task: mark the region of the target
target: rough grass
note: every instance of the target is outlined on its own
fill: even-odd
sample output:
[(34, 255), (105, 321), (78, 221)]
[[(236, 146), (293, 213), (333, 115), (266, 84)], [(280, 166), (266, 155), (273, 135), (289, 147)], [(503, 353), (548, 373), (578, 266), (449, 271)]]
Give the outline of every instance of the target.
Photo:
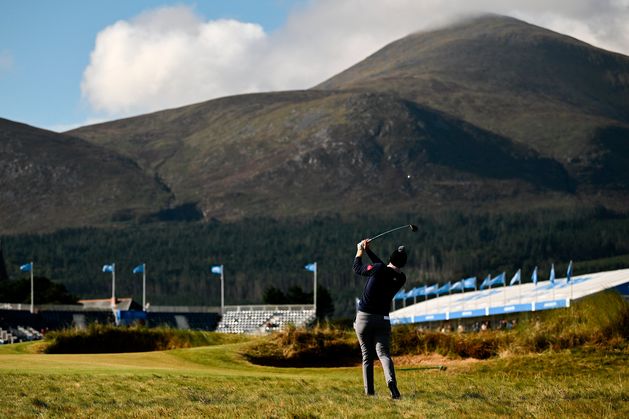
[(257, 364), (290, 367), (307, 367), (312, 366), (325, 367), (353, 365), (360, 356), (360, 352), (355, 336), (351, 331), (332, 327), (328, 326), (317, 326), (312, 329), (290, 327), (265, 339), (260, 340), (246, 347), (242, 354), (250, 361)]
[(363, 396), (360, 368), (273, 368), (249, 364), (238, 353), (246, 343), (149, 353), (61, 355), (31, 354), (26, 350), (11, 352), (10, 348), (0, 347), (0, 417), (98, 417), (136, 418), (173, 417), (255, 418), (338, 417), (436, 418), (451, 417), (629, 417), (628, 365), (628, 351), (562, 351), (494, 359), (462, 365), (451, 364), (445, 372), (398, 365), (397, 371), (402, 400), (393, 402), (388, 396), (380, 369), (376, 370), (376, 397)]
[(52, 354), (75, 353), (110, 353), (141, 352), (222, 344), (242, 341), (244, 337), (209, 332), (182, 330), (167, 328), (147, 328), (138, 326), (126, 327), (119, 327), (94, 323), (84, 330), (78, 329), (68, 329), (50, 332), (46, 336), (46, 344), (41, 348), (44, 352)]
[[(540, 353), (544, 351), (594, 347), (609, 350), (626, 349), (629, 336), (629, 306), (616, 292), (604, 292), (575, 302), (570, 308), (541, 312), (532, 318), (522, 319), (516, 329), (509, 331), (486, 331), (478, 333), (446, 333), (419, 330), (413, 325), (395, 326), (392, 330), (392, 355), (411, 355), (436, 353), (453, 358), (467, 358), (486, 359), (503, 354), (519, 354)], [(284, 366), (327, 366), (354, 365), (359, 357), (359, 346), (353, 331), (340, 329), (329, 326), (321, 326), (311, 330), (291, 328), (248, 346), (243, 353), (252, 362), (263, 365)]]

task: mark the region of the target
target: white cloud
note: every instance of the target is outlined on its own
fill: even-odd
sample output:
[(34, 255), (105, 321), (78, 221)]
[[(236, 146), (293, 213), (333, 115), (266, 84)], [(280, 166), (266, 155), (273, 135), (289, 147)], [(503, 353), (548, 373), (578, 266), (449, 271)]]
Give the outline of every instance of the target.
[(182, 105), (227, 95), (260, 91), (310, 88), (357, 62), (388, 43), (412, 32), (434, 28), (465, 15), (481, 13), (495, 13), (509, 15), (576, 37), (597, 46), (629, 55), (629, 0), (472, 0), (314, 0), (294, 10), (281, 29), (269, 34), (258, 24), (227, 20), (205, 20), (187, 6), (165, 7), (147, 12), (130, 21), (120, 21), (100, 31), (82, 82), (82, 91), (89, 104), (102, 115), (122, 116)]
[(81, 88), (84, 95), (95, 110), (115, 114), (121, 114), (147, 111), (185, 104), (211, 97), (226, 95), (236, 91), (255, 89), (255, 78), (251, 77), (251, 69), (242, 66), (255, 60), (256, 50), (264, 45), (266, 36), (261, 26), (232, 20), (223, 20), (204, 22), (186, 6), (159, 9), (142, 15), (130, 22), (119, 21), (100, 32), (97, 37), (90, 64), (85, 70)]

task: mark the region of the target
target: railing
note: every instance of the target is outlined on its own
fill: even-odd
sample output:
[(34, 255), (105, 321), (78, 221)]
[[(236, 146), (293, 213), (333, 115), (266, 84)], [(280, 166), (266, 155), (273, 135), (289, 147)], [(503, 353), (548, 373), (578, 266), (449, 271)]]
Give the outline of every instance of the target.
[(281, 310), (292, 311), (315, 310), (315, 306), (311, 304), (309, 305), (293, 305), (287, 304), (289, 305), (235, 305), (225, 306), (225, 311), (277, 311)]
[[(225, 306), (225, 311), (280, 311), (278, 310), (292, 311), (315, 310), (315, 306), (311, 304), (305, 305), (285, 304), (283, 305), (233, 305)], [(147, 310), (149, 312), (163, 313), (167, 312), (174, 313), (220, 313), (220, 307), (216, 306), (154, 306), (150, 305)], [(38, 305), (34, 306), (35, 311), (107, 311), (111, 311), (111, 307), (87, 307), (80, 305)], [(0, 310), (5, 310), (30, 311), (30, 304), (0, 303)]]
[(147, 312), (164, 313), (220, 313), (220, 307), (216, 306), (154, 306), (152, 305), (147, 308)]

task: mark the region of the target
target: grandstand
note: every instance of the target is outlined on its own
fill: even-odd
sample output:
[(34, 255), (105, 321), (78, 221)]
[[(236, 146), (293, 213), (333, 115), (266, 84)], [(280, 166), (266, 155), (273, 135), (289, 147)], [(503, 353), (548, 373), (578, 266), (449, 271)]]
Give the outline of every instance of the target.
[(165, 326), (180, 329), (186, 329), (253, 334), (266, 333), (280, 330), (288, 325), (303, 326), (312, 323), (316, 317), (314, 305), (269, 305), (227, 306), (221, 319), (219, 307), (171, 306), (149, 306), (146, 311), (137, 310), (138, 305), (129, 298), (121, 298), (116, 300), (116, 308), (112, 309), (110, 299), (84, 300), (78, 305), (49, 305), (35, 306), (34, 312), (30, 313), (30, 306), (25, 304), (0, 304), (0, 344), (17, 342), (42, 338), (45, 331), (67, 328), (84, 328), (92, 323), (128, 325), (138, 322), (149, 327)]
[(150, 327), (166, 326), (181, 329), (205, 330), (212, 331), (216, 330), (220, 318), (219, 307), (171, 306), (156, 306), (150, 307), (150, 311), (137, 310), (140, 306), (129, 298), (121, 298), (116, 300), (116, 309), (111, 309), (111, 299), (83, 300), (81, 304), (73, 305), (47, 305), (35, 306), (34, 312), (30, 313), (30, 305), (22, 304), (0, 303), (0, 344), (15, 343), (30, 340), (42, 339), (46, 331), (68, 328), (86, 328), (90, 323), (129, 325), (138, 322)]
[[(565, 278), (559, 278), (552, 282), (546, 281), (535, 284), (529, 283), (447, 295), (414, 303), (410, 305), (390, 312), (391, 324), (429, 323), (461, 319), (468, 319), (510, 314), (520, 312), (528, 312), (569, 307), (572, 301), (609, 289), (616, 289), (625, 295), (628, 291), (629, 277), (629, 269), (619, 270), (589, 274), (573, 277), (569, 281)], [(405, 302), (408, 296), (417, 295), (418, 288), (402, 294)]]
[(16, 328), (7, 327), (6, 331), (3, 327), (0, 327), (0, 344), (16, 343), (26, 341), (39, 340), (43, 338), (43, 335), (38, 331), (30, 327), (17, 326)]
[(298, 327), (307, 325), (313, 322), (316, 318), (314, 305), (268, 305), (254, 306), (226, 306), (222, 319), (217, 328), (217, 332), (243, 334), (261, 334), (281, 330), (286, 326), (290, 324)]

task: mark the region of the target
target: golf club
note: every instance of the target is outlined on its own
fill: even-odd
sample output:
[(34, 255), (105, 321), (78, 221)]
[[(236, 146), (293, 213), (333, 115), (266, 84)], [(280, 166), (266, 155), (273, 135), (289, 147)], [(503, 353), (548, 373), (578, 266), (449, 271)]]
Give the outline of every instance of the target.
[(398, 227), (392, 229), (385, 232), (379, 234), (371, 238), (367, 239), (370, 242), (378, 238), (390, 233), (401, 229), (408, 228), (413, 232), (416, 232), (418, 228), (417, 227), (416, 225), (410, 224), (409, 225), (405, 225)]

